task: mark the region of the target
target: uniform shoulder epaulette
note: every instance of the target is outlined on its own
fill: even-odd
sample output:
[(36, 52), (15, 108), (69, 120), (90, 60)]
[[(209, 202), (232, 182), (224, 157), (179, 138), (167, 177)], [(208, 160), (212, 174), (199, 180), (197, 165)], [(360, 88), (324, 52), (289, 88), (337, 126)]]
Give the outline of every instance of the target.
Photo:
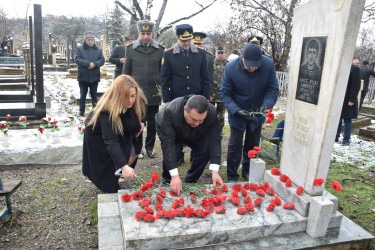
[(160, 46), (164, 48), (165, 48), (165, 45), (164, 45), (160, 43), (158, 43), (159, 45)]
[(169, 51), (173, 49), (173, 47), (171, 47), (167, 49), (164, 51)]
[(132, 43), (128, 44), (125, 46), (128, 47), (134, 44)]

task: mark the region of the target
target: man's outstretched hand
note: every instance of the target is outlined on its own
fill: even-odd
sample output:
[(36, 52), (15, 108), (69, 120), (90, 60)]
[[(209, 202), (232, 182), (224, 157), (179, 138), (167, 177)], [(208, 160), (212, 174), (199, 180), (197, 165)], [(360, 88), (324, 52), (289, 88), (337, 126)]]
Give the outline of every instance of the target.
[(171, 177), (170, 188), (171, 191), (178, 194), (179, 196), (182, 190), (182, 182), (179, 176), (177, 175)]
[(217, 171), (212, 171), (212, 176), (213, 186), (216, 188), (222, 188), (224, 184), (222, 179), (218, 173)]

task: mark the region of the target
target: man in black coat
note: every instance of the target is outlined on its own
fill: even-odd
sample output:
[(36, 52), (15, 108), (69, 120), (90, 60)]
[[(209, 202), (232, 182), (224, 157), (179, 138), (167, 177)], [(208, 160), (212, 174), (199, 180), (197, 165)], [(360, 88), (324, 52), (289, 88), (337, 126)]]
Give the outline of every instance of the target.
[(170, 190), (179, 194), (182, 189), (182, 183), (178, 173), (177, 155), (182, 145), (185, 144), (191, 148), (194, 156), (191, 166), (185, 178), (185, 182), (190, 183), (196, 183), (202, 174), (209, 160), (211, 164), (209, 168), (212, 172), (212, 177), (213, 185), (219, 188), (223, 186), (223, 182), (218, 173), (221, 157), (221, 143), (220, 130), (215, 108), (204, 96), (198, 95), (192, 95), (177, 98), (172, 101), (162, 110), (156, 116), (156, 126), (159, 138), (160, 138), (163, 155), (163, 182), (170, 182)]
[(85, 111), (85, 107), (86, 97), (89, 87), (90, 89), (90, 94), (92, 101), (92, 107), (95, 108), (97, 101), (97, 90), (98, 84), (100, 80), (100, 67), (104, 65), (105, 60), (101, 49), (96, 46), (95, 41), (94, 34), (91, 32), (85, 32), (85, 39), (83, 45), (79, 46), (76, 51), (75, 57), (75, 61), (78, 66), (78, 75), (77, 79), (79, 83), (80, 91), (80, 99), (79, 116), (84, 116)]
[(342, 127), (342, 120), (344, 120), (345, 127), (344, 132), (344, 137), (342, 143), (345, 147), (350, 145), (350, 141), (352, 125), (352, 119), (356, 119), (358, 114), (358, 102), (357, 98), (360, 88), (361, 84), (360, 71), (359, 67), (353, 64), (352, 64), (349, 77), (345, 95), (344, 100), (342, 111), (339, 123), (335, 141), (338, 143)]
[(127, 45), (133, 42), (133, 37), (129, 36), (124, 36), (123, 38), (124, 44), (115, 47), (109, 59), (110, 62), (116, 65), (114, 79), (121, 74), (122, 74), (124, 64), (126, 55), (126, 45)]
[(369, 61), (365, 60), (362, 63), (361, 67), (360, 65), (360, 71), (361, 79), (365, 81), (364, 82), (363, 88), (361, 93), (361, 97), (360, 101), (359, 110), (361, 109), (364, 99), (368, 91), (369, 84), (369, 80), (370, 76), (371, 76), (375, 77), (375, 72), (371, 69), (369, 67)]

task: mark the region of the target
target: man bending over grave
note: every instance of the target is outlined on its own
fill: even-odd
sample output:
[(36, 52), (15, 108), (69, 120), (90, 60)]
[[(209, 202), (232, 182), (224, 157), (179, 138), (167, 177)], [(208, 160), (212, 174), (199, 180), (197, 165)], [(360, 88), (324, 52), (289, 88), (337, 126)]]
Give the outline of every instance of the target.
[(204, 96), (198, 95), (190, 95), (177, 98), (170, 102), (164, 109), (157, 113), (155, 118), (157, 131), (161, 144), (163, 156), (163, 183), (170, 183), (170, 190), (180, 195), (182, 188), (182, 183), (178, 173), (177, 155), (183, 144), (190, 147), (194, 156), (189, 170), (185, 178), (185, 182), (190, 183), (196, 183), (202, 174), (206, 165), (210, 161), (209, 169), (211, 169), (213, 185), (219, 188), (223, 187), (223, 182), (218, 172), (221, 158), (221, 142), (220, 129), (215, 108)]

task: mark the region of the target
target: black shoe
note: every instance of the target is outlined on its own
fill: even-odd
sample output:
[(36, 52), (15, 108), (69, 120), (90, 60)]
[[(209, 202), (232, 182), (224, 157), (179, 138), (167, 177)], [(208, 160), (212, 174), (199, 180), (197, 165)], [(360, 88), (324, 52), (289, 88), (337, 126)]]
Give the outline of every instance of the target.
[(339, 138), (335, 138), (335, 142), (339, 142)]
[(155, 153), (153, 149), (149, 149), (148, 151), (146, 148), (146, 151), (147, 155), (151, 158), (155, 158)]
[(181, 158), (177, 160), (177, 165), (179, 166), (185, 161), (183, 160), (185, 159)]
[(162, 184), (170, 184), (170, 181), (172, 180), (168, 179), (167, 179), (163, 177), (162, 180)]
[(350, 142), (348, 141), (346, 141), (341, 143), (343, 144), (341, 145), (346, 146), (350, 146)]
[(84, 117), (84, 112), (80, 111), (79, 110), (78, 116)]

